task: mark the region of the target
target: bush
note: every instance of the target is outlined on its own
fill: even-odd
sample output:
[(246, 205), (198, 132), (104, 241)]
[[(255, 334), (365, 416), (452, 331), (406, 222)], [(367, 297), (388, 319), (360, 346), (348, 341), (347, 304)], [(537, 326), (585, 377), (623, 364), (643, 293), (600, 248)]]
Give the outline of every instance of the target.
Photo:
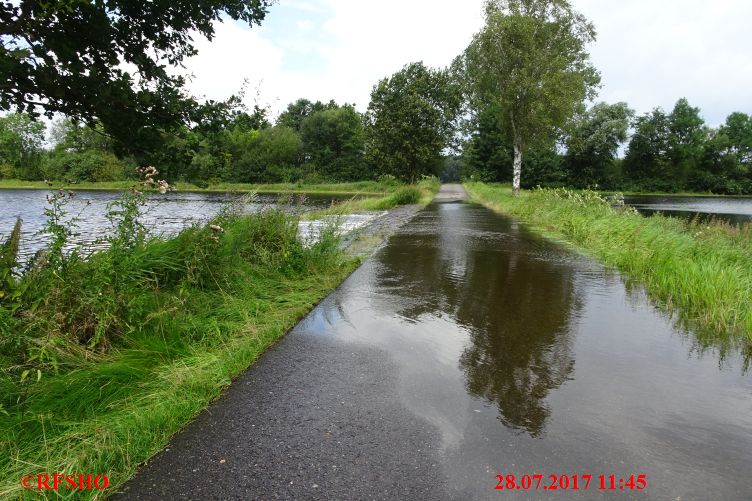
[(14, 166), (8, 163), (0, 162), (0, 179), (11, 179), (15, 177), (15, 170)]
[(419, 202), (421, 197), (421, 193), (419, 189), (415, 187), (410, 186), (404, 187), (398, 189), (391, 197), (395, 205), (402, 205), (415, 204)]
[(49, 179), (67, 179), (73, 181), (81, 181), (104, 182), (120, 180), (125, 178), (125, 166), (113, 153), (97, 150), (87, 150), (82, 152), (66, 151), (51, 152), (42, 168), (44, 176)]

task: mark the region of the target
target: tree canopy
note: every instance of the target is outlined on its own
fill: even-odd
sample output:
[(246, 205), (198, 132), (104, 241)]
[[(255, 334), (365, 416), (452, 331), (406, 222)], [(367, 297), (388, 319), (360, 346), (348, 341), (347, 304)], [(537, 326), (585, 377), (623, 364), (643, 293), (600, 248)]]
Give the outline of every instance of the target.
[(612, 166), (620, 145), (627, 140), (630, 123), (634, 113), (626, 103), (609, 104), (601, 102), (596, 104), (591, 108), (580, 113), (575, 118), (566, 139), (567, 152), (566, 159), (569, 183), (581, 187), (604, 185), (608, 177), (608, 169)]
[(415, 181), (421, 175), (436, 174), (442, 159), (442, 152), (449, 144), (455, 132), (455, 120), (462, 106), (462, 92), (448, 71), (431, 69), (419, 62), (407, 65), (390, 77), (383, 79), (373, 88), (368, 109), (365, 115), (366, 133), (366, 143), (369, 160), (374, 167), (380, 171), (408, 181)]
[(25, 114), (16, 113), (5, 116), (0, 116), (0, 177), (7, 177), (32, 178), (38, 175), (44, 139), (45, 128), (42, 123), (35, 121)]
[(147, 2), (132, 0), (52, 0), (44, 2), (23, 0), (0, 3), (0, 72), (4, 77), (0, 85), (0, 110), (15, 110), (34, 114), (43, 112), (49, 116), (57, 112), (90, 123), (97, 121), (126, 148), (142, 150), (158, 139), (157, 129), (170, 129), (193, 118), (202, 111), (183, 91), (184, 79), (170, 72), (169, 66), (177, 66), (187, 57), (197, 53), (192, 40), (196, 32), (212, 40), (215, 23), (224, 16), (252, 24), (261, 22), (273, 0), (154, 0)]
[(277, 117), (276, 125), (289, 127), (296, 131), (300, 131), (302, 122), (308, 117), (317, 112), (329, 109), (335, 109), (339, 107), (334, 100), (330, 100), (327, 104), (320, 101), (313, 102), (305, 98), (301, 98), (289, 104), (285, 110)]
[(301, 138), (303, 142), (306, 159), (318, 175), (326, 179), (355, 180), (369, 177), (363, 168), (364, 136), (361, 116), (352, 106), (346, 105), (341, 107), (326, 109), (314, 113), (302, 120), (300, 127)]
[(493, 104), (498, 111), (498, 119), (502, 127), (508, 129), (513, 140), (514, 164), (513, 184), (515, 193), (519, 193), (523, 154), (529, 146), (551, 139), (563, 128), (585, 99), (594, 97), (594, 90), (599, 81), (598, 73), (591, 64), (586, 46), (595, 39), (595, 28), (565, 0), (490, 0), (486, 2), (484, 27), (474, 38), (464, 54), (464, 67), (469, 81), (472, 104), (476, 109)]

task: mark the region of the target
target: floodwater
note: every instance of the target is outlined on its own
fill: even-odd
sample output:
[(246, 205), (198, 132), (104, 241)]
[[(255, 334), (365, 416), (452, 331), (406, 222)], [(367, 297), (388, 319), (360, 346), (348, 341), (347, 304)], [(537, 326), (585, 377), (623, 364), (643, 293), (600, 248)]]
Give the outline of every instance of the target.
[(660, 195), (624, 195), (625, 204), (635, 207), (641, 214), (650, 215), (658, 212), (668, 216), (690, 219), (698, 218), (701, 222), (712, 218), (738, 225), (752, 222), (752, 197), (684, 196)]
[[(320, 336), (356, 349), (377, 349), (396, 367), (396, 390), (403, 405), (439, 432), (442, 461), (434, 472), (467, 499), (549, 498), (545, 491), (495, 491), (496, 474), (593, 475), (589, 490), (552, 492), (554, 499), (752, 499), (752, 381), (738, 348), (707, 345), (698, 334), (680, 329), (667, 315), (654, 308), (639, 288), (628, 287), (618, 274), (535, 235), (516, 222), (475, 204), (433, 203), (406, 226), (307, 317), (295, 331)], [(630, 475), (647, 475), (647, 489), (640, 491), (620, 488)], [(616, 475), (616, 491), (599, 490), (598, 475)]]
[[(156, 194), (149, 196), (142, 221), (154, 235), (171, 235), (192, 224), (206, 221), (217, 214), (221, 207), (234, 200), (241, 199), (242, 195), (211, 193), (172, 192), (164, 195)], [(0, 236), (8, 236), (19, 216), (22, 220), (22, 237), (19, 255), (22, 262), (49, 243), (48, 236), (40, 234), (46, 219), (43, 211), (50, 206), (46, 198), (54, 192), (42, 190), (15, 189), (0, 191)], [(108, 206), (122, 195), (118, 192), (94, 191), (75, 191), (65, 207), (68, 220), (76, 216), (79, 220), (73, 242), (78, 245), (92, 246), (96, 240), (105, 236), (109, 230), (110, 224), (106, 217)], [(329, 206), (333, 200), (340, 200), (347, 197), (312, 195), (300, 196), (294, 195), (290, 197), (291, 207), (307, 209), (323, 208)], [(244, 203), (244, 210), (251, 212), (278, 204), (280, 195), (256, 195), (252, 203)]]

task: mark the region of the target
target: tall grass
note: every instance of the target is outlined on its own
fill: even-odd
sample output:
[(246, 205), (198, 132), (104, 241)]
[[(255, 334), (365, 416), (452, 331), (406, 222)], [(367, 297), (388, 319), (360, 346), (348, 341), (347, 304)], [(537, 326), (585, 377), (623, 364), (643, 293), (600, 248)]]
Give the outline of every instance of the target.
[(389, 210), (402, 205), (421, 204), (426, 206), (434, 197), (441, 185), (437, 177), (427, 177), (413, 185), (396, 186), (391, 193), (379, 198), (356, 198), (343, 202), (338, 203), (329, 208), (311, 212), (305, 217), (312, 218), (317, 218), (328, 215), (339, 215), (350, 214), (363, 211), (380, 211)]
[[(112, 208), (113, 230), (108, 237), (109, 248), (83, 260), (77, 253), (42, 253), (22, 278), (14, 277), (12, 300), (0, 301), (0, 451), (0, 499), (28, 496), (19, 481), (25, 473), (105, 473), (111, 481), (110, 493), (133, 474), (135, 468), (165, 445), (169, 437), (218, 396), (226, 385), (293, 325), (351, 271), (356, 263), (343, 257), (333, 234), (325, 234), (316, 244), (305, 248), (297, 238), (297, 221), (279, 210), (266, 210), (248, 217), (228, 208), (209, 224), (191, 227), (170, 240), (152, 240), (138, 223), (139, 200), (133, 197)], [(60, 497), (85, 497), (81, 493), (60, 491)]]
[(467, 182), (466, 187), (472, 198), (492, 208), (518, 217), (565, 239), (601, 258), (606, 264), (614, 266), (643, 283), (650, 295), (691, 323), (713, 332), (720, 338), (742, 337), (752, 341), (752, 228), (748, 225), (740, 227), (718, 222), (711, 223), (689, 222), (658, 215), (645, 218), (629, 207), (612, 207), (614, 201), (604, 199), (595, 192), (540, 189), (526, 192), (516, 199), (508, 186)]

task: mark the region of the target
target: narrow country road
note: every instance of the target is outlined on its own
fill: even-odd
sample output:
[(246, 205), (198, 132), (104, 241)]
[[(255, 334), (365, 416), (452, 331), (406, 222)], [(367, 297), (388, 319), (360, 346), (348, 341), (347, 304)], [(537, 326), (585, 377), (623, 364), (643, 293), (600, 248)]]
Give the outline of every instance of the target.
[[(117, 498), (152, 500), (192, 499), (451, 500), (492, 499), (748, 499), (752, 446), (751, 384), (739, 355), (699, 348), (694, 333), (676, 330), (671, 320), (654, 308), (638, 288), (627, 288), (618, 274), (533, 234), (514, 221), (479, 206), (461, 202), (467, 197), (460, 185), (444, 185), (434, 203), (420, 213), (229, 388), (226, 394), (193, 422), (127, 484)], [(495, 491), (497, 474), (557, 476), (593, 475), (588, 489)], [(630, 475), (645, 475), (647, 486), (640, 491), (625, 484)]]

